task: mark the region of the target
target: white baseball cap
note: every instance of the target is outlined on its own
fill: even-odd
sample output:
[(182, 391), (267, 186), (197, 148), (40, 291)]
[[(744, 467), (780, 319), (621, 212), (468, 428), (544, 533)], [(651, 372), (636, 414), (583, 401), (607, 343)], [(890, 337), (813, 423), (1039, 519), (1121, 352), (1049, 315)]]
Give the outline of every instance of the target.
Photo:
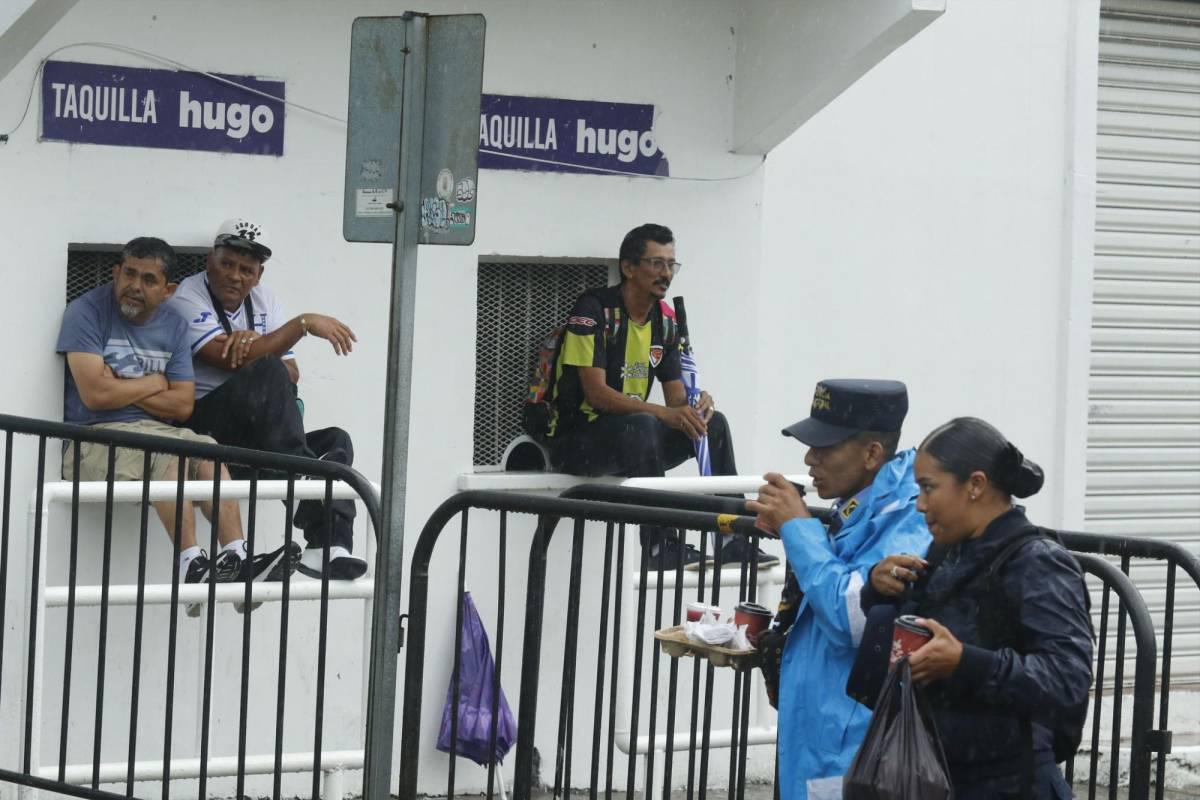
[(264, 262), (270, 258), (272, 251), (263, 241), (267, 238), (263, 227), (259, 224), (248, 219), (239, 217), (226, 220), (220, 225), (214, 240), (214, 247), (224, 246), (248, 251), (258, 257)]

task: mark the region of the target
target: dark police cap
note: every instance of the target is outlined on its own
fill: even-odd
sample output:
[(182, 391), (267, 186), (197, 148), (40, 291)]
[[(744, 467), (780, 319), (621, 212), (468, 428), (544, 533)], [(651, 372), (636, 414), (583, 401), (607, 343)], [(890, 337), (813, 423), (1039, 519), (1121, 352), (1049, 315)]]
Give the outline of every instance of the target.
[(790, 436), (811, 447), (828, 447), (839, 443), (863, 431), (893, 432), (900, 430), (908, 409), (907, 387), (902, 382), (888, 380), (836, 379), (820, 381), (816, 387), (809, 417), (782, 430), (782, 434)]

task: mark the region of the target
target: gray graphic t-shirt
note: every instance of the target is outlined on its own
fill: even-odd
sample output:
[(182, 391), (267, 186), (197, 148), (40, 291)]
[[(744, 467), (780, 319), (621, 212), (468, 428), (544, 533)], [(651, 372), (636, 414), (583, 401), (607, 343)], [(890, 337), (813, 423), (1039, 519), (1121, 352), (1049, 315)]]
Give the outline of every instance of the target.
[[(163, 306), (145, 324), (139, 325), (121, 317), (110, 282), (93, 289), (71, 302), (66, 308), (56, 347), (58, 353), (82, 352), (100, 355), (117, 378), (135, 378), (162, 372), (169, 381), (194, 381), (194, 374), (187, 334), (187, 322)], [(88, 424), (132, 421), (152, 417), (135, 404), (109, 411), (93, 411), (84, 405), (69, 367), (65, 371), (64, 420), (69, 423)]]

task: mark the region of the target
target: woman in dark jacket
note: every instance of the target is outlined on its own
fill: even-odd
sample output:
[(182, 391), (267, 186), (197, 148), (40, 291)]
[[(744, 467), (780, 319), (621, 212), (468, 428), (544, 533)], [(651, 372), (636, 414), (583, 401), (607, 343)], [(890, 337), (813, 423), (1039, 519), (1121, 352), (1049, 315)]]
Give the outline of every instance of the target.
[[(875, 566), (862, 598), (864, 610), (885, 602), (899, 606), (898, 613), (918, 615), (934, 637), (910, 656), (913, 680), (924, 685), (947, 758), (957, 800), (1028, 797), (1054, 799), (1072, 797), (1072, 791), (1055, 765), (1054, 738), (1078, 741), (1092, 681), (1092, 633), (1086, 589), (1078, 563), (1049, 532), (1034, 527), (1011, 498), (1032, 496), (1043, 485), (1043, 472), (987, 422), (960, 417), (934, 430), (919, 447), (914, 470), (920, 491), (918, 505), (935, 540), (927, 562), (912, 556), (891, 556)], [(885, 662), (890, 648), (869, 641), (881, 633), (891, 640), (891, 625), (868, 625), (859, 664), (880, 648)], [(901, 599), (909, 582), (916, 584), (909, 597)]]

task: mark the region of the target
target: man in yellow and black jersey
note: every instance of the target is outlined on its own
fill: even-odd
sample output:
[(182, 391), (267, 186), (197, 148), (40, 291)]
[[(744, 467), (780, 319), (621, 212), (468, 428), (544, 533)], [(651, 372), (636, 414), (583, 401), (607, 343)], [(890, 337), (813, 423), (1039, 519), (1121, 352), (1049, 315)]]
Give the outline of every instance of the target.
[[(664, 226), (647, 223), (627, 233), (619, 251), (620, 285), (584, 292), (570, 312), (556, 364), (550, 432), (551, 465), (564, 472), (581, 475), (660, 476), (694, 455), (693, 441), (707, 434), (713, 475), (737, 474), (728, 423), (705, 391), (696, 406), (689, 405), (681, 374), (678, 336), (672, 308), (663, 301), (678, 270), (673, 233)], [(658, 530), (642, 528), (642, 540), (662, 567), (677, 565), (677, 539)], [(763, 566), (779, 561), (751, 548), (740, 538), (727, 544), (721, 560), (735, 564), (754, 553)], [(655, 378), (662, 384), (663, 404), (649, 400)], [(696, 566), (700, 556), (690, 545), (684, 555), (685, 563)]]
[[(608, 388), (635, 402), (633, 413), (650, 415), (694, 439), (705, 431), (708, 416), (687, 405), (670, 406), (671, 399), (682, 403), (686, 398), (671, 397), (668, 393), (683, 392), (677, 329), (670, 306), (656, 302), (649, 306), (647, 317), (640, 322), (630, 318), (622, 295), (626, 283), (589, 291), (578, 299), (567, 322), (562, 345), (557, 362), (553, 396), (555, 412), (550, 425), (550, 437), (580, 430), (606, 413), (620, 415), (621, 411), (602, 398), (597, 406), (590, 404), (584, 384), (587, 369), (596, 369), (603, 388)], [(630, 463), (631, 457), (654, 458), (655, 453), (623, 453), (615, 467), (625, 467), (640, 474), (637, 463)], [(655, 378), (663, 385), (667, 406), (647, 403)], [(679, 415), (674, 425), (662, 418), (668, 414)], [(566, 441), (560, 435), (554, 442)]]

